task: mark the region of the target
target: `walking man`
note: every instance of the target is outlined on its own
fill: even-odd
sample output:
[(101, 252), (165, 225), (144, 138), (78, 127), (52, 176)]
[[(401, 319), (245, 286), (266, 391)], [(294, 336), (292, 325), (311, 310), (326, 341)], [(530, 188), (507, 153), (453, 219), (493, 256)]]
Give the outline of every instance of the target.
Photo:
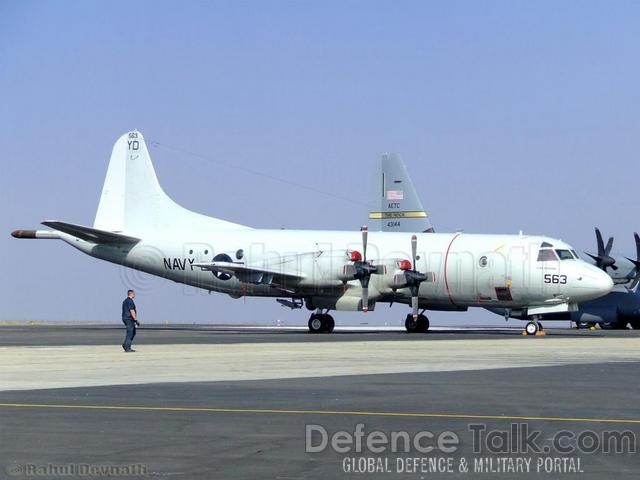
[(124, 342), (122, 346), (125, 352), (136, 352), (131, 347), (134, 338), (136, 334), (136, 325), (140, 326), (137, 317), (136, 306), (133, 300), (135, 297), (135, 291), (130, 289), (127, 293), (127, 296), (122, 304), (122, 320), (126, 328), (126, 334)]

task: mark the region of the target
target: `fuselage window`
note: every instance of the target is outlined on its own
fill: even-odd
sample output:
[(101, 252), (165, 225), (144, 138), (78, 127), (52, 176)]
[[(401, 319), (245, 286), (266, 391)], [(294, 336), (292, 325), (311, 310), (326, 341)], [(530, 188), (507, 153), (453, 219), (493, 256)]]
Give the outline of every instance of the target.
[(539, 252), (537, 261), (541, 262), (542, 261), (554, 261), (558, 260), (553, 250), (549, 249), (541, 249)]
[(573, 255), (572, 254), (569, 250), (557, 249), (556, 252), (561, 261), (562, 260), (574, 259)]

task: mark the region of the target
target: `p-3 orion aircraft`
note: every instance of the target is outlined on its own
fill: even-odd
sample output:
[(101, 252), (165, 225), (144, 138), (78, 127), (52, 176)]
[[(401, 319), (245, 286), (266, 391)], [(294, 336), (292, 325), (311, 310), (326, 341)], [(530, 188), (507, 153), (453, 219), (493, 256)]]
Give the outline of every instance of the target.
[[(424, 310), (465, 310), (469, 307), (497, 307), (525, 312), (532, 317), (526, 331), (533, 335), (539, 330), (537, 315), (575, 309), (577, 304), (607, 294), (613, 286), (612, 278), (600, 269), (577, 258), (571, 246), (559, 240), (541, 236), (443, 233), (369, 232), (365, 226), (359, 231), (270, 230), (256, 229), (189, 211), (169, 198), (159, 185), (142, 133), (133, 130), (119, 138), (114, 145), (93, 227), (58, 221), (43, 221), (48, 230), (17, 230), (11, 233), (15, 238), (60, 239), (90, 256), (210, 291), (223, 292), (234, 298), (245, 296), (273, 297), (293, 309), (305, 306), (312, 311), (308, 324), (310, 332), (332, 332), (335, 324), (328, 311), (372, 311), (378, 302), (406, 304), (412, 306), (405, 323), (408, 331), (427, 331), (429, 324)], [(394, 187), (386, 190), (385, 197), (392, 201), (404, 195), (401, 189)]]
[[(574, 322), (578, 328), (590, 327), (599, 324), (601, 328), (624, 329), (629, 325), (635, 329), (640, 329), (640, 290), (638, 286), (640, 282), (640, 234), (634, 233), (636, 252), (635, 259), (623, 255), (611, 253), (614, 240), (611, 236), (605, 244), (600, 229), (595, 228), (597, 247), (596, 253), (582, 252), (581, 258), (606, 272), (612, 279), (614, 286), (610, 293), (597, 299), (581, 303), (576, 310), (539, 314), (537, 320), (569, 320)], [(434, 232), (433, 228), (411, 179), (401, 158), (396, 154), (383, 154), (376, 166), (369, 217), (371, 226), (382, 231), (409, 232), (415, 231)], [(526, 311), (487, 307), (492, 312), (505, 317), (526, 320), (531, 320)], [(402, 199), (389, 203), (384, 197), (385, 184), (403, 189)], [(555, 260), (565, 260), (569, 258), (566, 254)]]

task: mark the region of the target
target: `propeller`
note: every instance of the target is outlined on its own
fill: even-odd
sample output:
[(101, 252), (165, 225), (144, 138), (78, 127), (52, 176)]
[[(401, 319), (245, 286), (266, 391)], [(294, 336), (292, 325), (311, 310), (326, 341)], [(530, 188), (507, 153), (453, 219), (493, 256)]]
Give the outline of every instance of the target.
[(417, 237), (414, 233), (411, 238), (411, 243), (412, 259), (411, 268), (405, 270), (404, 274), (407, 287), (410, 289), (411, 299), (412, 313), (414, 320), (418, 318), (419, 298), (419, 291), (420, 283), (428, 279), (427, 275), (416, 270), (417, 246)]
[(597, 227), (595, 229), (598, 250), (597, 255), (594, 255), (587, 253), (596, 263), (596, 266), (606, 272), (607, 268), (612, 268), (615, 272), (618, 268), (615, 264), (615, 258), (611, 257), (610, 254), (612, 247), (614, 238), (610, 236), (605, 247), (601, 233)]
[(631, 284), (628, 288), (632, 290), (637, 286), (640, 281), (640, 237), (638, 233), (634, 233), (634, 237), (636, 246), (636, 259), (634, 260), (628, 257), (624, 257), (631, 262), (631, 263), (635, 265), (635, 274)]
[(362, 240), (363, 253), (361, 257), (358, 251), (352, 253), (351, 259), (355, 270), (354, 278), (360, 280), (362, 291), (362, 312), (368, 312), (368, 291), (369, 281), (372, 274), (378, 273), (378, 268), (367, 261), (368, 226), (361, 226)]

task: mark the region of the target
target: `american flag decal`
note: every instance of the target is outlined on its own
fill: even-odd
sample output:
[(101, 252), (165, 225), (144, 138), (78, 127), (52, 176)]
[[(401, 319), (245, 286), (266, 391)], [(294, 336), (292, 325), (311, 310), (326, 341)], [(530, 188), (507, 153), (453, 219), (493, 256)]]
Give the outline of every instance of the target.
[(387, 200), (403, 200), (404, 196), (403, 195), (403, 191), (401, 190), (389, 190), (386, 192), (386, 196)]

